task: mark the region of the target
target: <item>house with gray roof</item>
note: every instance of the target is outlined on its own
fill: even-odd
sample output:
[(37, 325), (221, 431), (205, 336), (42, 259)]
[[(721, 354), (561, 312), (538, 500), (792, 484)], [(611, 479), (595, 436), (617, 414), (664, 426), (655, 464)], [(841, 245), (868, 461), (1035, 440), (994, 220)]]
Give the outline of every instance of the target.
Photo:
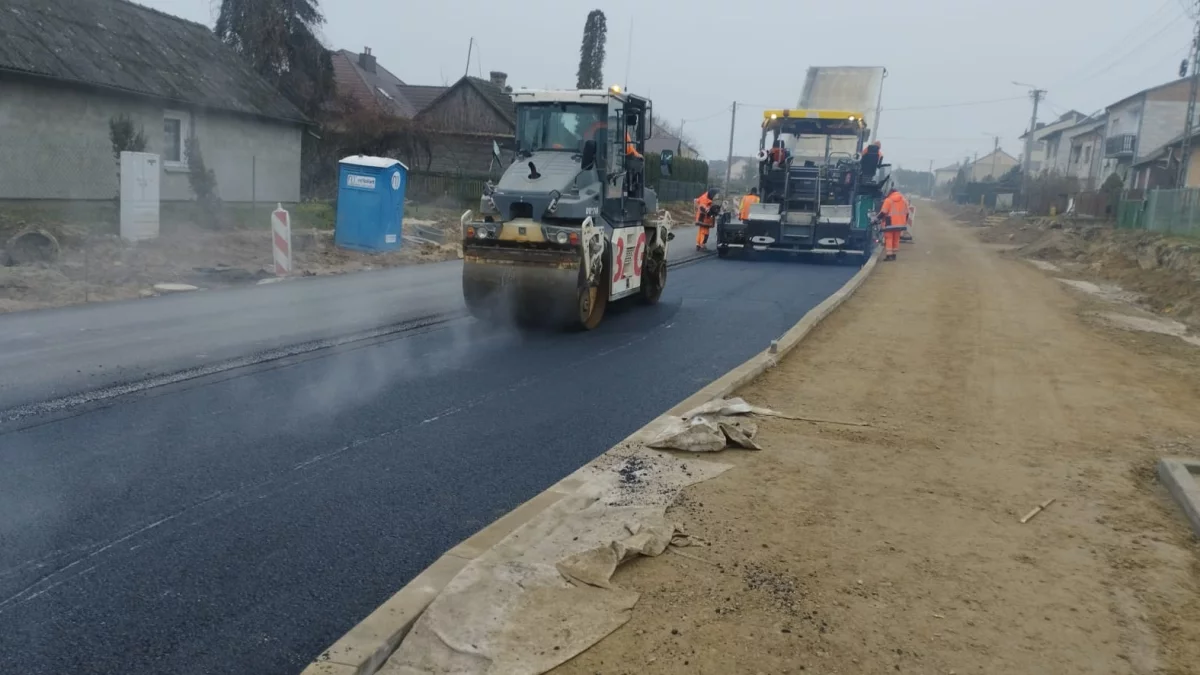
[(379, 63), (369, 46), (359, 53), (341, 50), (332, 54), (338, 96), (390, 116), (409, 121), (423, 132), (428, 141), (417, 156), (399, 156), (414, 171), (482, 176), (492, 170), (492, 141), (507, 147), (515, 137), (516, 114), (506, 73), (493, 70), (486, 79), (466, 75), (449, 86), (409, 85)]
[(382, 112), (404, 118), (412, 118), (418, 110), (404, 93), (407, 86), (401, 79), (379, 64), (371, 49), (367, 47), (360, 53), (356, 54), (347, 50), (339, 50), (331, 54), (338, 97), (347, 98), (362, 106), (373, 107)]
[(450, 173), (482, 177), (500, 168), (493, 165), (492, 142), (496, 142), (503, 147), (511, 147), (515, 141), (516, 111), (507, 82), (507, 74), (493, 70), (488, 80), (469, 76), (463, 77), (426, 104), (414, 118), (414, 122), (428, 131), (431, 137), (429, 154), (416, 164), (419, 169), (439, 173)]
[(147, 151), (160, 155), (162, 200), (192, 200), (188, 179), (186, 140), (196, 138), (208, 167), (215, 172), (219, 196), (226, 201), (296, 202), (300, 197), (301, 139), (310, 121), (268, 82), (256, 74), (206, 27), (124, 0), (4, 0), (0, 13), (0, 187), (0, 199), (111, 200), (118, 192), (116, 164), (109, 135), (111, 119), (127, 115), (148, 139)]
[(698, 159), (700, 155), (698, 149), (680, 139), (679, 134), (673, 131), (666, 126), (655, 121), (652, 131), (651, 138), (646, 141), (645, 146), (646, 151), (650, 153), (660, 153), (664, 150), (672, 150), (678, 157)]

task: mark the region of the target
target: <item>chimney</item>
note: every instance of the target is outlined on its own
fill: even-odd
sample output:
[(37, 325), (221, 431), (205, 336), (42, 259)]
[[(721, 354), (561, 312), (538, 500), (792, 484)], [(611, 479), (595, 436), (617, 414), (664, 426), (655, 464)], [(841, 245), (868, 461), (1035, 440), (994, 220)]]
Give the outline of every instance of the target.
[(506, 89), (507, 74), (500, 71), (490, 71), (490, 82), (502, 90)]
[(376, 73), (376, 57), (374, 57), (369, 47), (364, 47), (363, 53), (359, 54), (358, 63), (362, 69), (372, 74)]

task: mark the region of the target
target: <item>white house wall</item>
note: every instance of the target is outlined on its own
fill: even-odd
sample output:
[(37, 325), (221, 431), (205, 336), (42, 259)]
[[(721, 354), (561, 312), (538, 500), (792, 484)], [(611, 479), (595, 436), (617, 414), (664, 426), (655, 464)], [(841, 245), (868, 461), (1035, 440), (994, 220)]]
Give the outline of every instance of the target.
[(1079, 185), (1084, 189), (1096, 189), (1098, 169), (1103, 160), (1104, 144), (1102, 134), (1095, 132), (1089, 132), (1074, 136), (1071, 140), (1071, 148), (1070, 155), (1074, 153), (1074, 148), (1079, 147), (1079, 162), (1071, 162), (1069, 157), (1064, 174), (1079, 179)]
[[(144, 131), (148, 144), (147, 151), (162, 154), (164, 142), (164, 112), (178, 108), (156, 102), (23, 79), (2, 78), (0, 86), (0, 199), (109, 200), (117, 195), (117, 167), (109, 136), (109, 120), (123, 113)], [(193, 133), (198, 137), (207, 164), (217, 175), (219, 196), (228, 202), (251, 201), (251, 186), (256, 183), (259, 201), (299, 201), (301, 127), (218, 113), (197, 113), (184, 109)], [(168, 201), (193, 199), (185, 168), (165, 169), (161, 183), (161, 197)], [(255, 181), (251, 170), (257, 155), (259, 166)]]
[(224, 201), (248, 202), (254, 199), (261, 202), (298, 202), (300, 197), (301, 145), (301, 127), (262, 120), (212, 113), (200, 113), (195, 116), (197, 136), (208, 167), (213, 169), (217, 178), (219, 194)]
[(1107, 137), (1128, 134), (1138, 134), (1141, 123), (1143, 101), (1140, 97), (1135, 98), (1109, 110), (1107, 117)]
[(1183, 133), (1187, 106), (1186, 102), (1148, 100), (1145, 105), (1136, 152), (1139, 160), (1160, 148), (1165, 144), (1177, 138)]

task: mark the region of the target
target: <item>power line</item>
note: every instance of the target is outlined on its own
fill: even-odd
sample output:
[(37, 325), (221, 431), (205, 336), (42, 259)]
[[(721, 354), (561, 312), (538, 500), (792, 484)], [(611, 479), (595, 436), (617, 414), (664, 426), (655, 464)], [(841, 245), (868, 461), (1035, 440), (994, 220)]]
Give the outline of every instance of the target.
[[(960, 107), (980, 105), (1018, 100), (1024, 100), (1027, 96), (1015, 96), (1009, 97), (993, 99), (929, 105), (896, 107), (885, 107), (881, 110), (892, 112), (890, 111), (924, 110)], [(738, 101), (738, 107), (753, 108), (765, 110), (770, 109), (780, 109), (780, 105), (766, 105), (742, 102)]]
[(1024, 100), (1027, 96), (1015, 96), (1009, 97), (985, 100), (963, 102), (932, 105), (897, 107), (883, 108), (889, 112), (916, 110), (925, 110), (964, 107), (989, 104), (1019, 100)]
[(1073, 78), (1069, 78), (1071, 82), (1056, 89), (1060, 91), (1087, 83), (1107, 73), (1113, 69), (1119, 67), (1121, 63), (1155, 41), (1164, 33), (1176, 27), (1178, 21), (1183, 18), (1183, 13), (1176, 15), (1167, 23), (1158, 30), (1114, 59), (1104, 62), (1099, 68), (1089, 68), (1082, 71)]
[(975, 137), (905, 137), (901, 136), (897, 137), (892, 137), (887, 137), (889, 143), (898, 141), (921, 142), (944, 142), (969, 143), (978, 141), (979, 139)]
[[(1179, 64), (1179, 60), (1185, 58), (1188, 54), (1190, 50), (1190, 45), (1183, 48), (1178, 48), (1174, 50), (1169, 54), (1155, 58), (1151, 64), (1130, 77), (1133, 80), (1138, 80), (1151, 72), (1164, 67), (1166, 59), (1170, 58), (1170, 63), (1174, 68), (1178, 68)], [(1169, 74), (1176, 73), (1175, 69), (1168, 69), (1164, 70)]]
[(726, 113), (730, 111), (731, 107), (727, 106), (720, 110), (711, 114), (702, 117), (683, 119), (682, 122), (698, 122), (705, 121)]
[(1166, 0), (1158, 8), (1130, 30), (1124, 34), (1110, 47), (1085, 63), (1079, 68), (1065, 76), (1055, 83), (1052, 88), (1056, 88), (1074, 79), (1080, 75), (1091, 71), (1094, 64), (1103, 60), (1119, 49), (1123, 48), (1128, 39), (1142, 32), (1147, 25), (1153, 23), (1160, 13), (1171, 5), (1172, 0)]

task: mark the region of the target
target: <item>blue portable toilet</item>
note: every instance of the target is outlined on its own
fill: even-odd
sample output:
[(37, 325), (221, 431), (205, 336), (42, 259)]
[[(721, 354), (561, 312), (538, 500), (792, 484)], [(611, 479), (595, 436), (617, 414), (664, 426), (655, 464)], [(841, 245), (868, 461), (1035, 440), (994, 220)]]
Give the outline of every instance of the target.
[(372, 252), (397, 250), (402, 244), (402, 225), (405, 193), (407, 185), (407, 167), (396, 159), (356, 155), (339, 161), (339, 185), (334, 244), (342, 248)]

